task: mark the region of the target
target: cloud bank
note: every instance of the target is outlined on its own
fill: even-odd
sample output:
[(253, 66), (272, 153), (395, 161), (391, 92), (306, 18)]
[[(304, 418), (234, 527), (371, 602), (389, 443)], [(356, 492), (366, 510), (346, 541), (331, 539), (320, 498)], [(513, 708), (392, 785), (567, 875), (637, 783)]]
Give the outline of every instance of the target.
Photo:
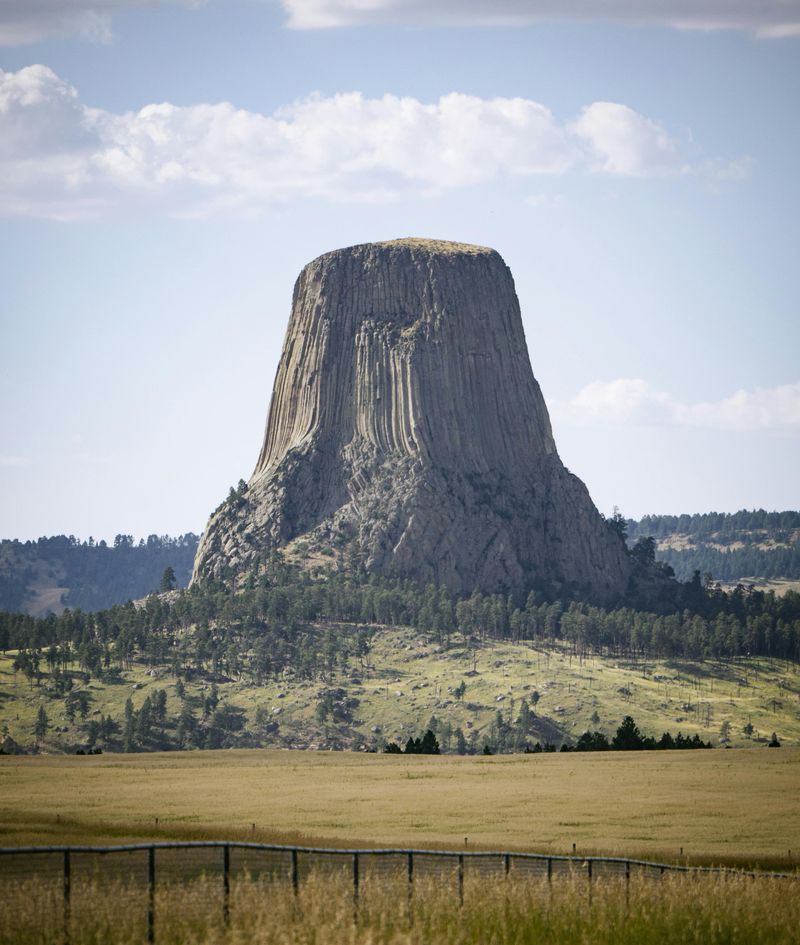
[(671, 395), (654, 389), (643, 379), (622, 378), (606, 382), (595, 382), (583, 387), (570, 402), (551, 402), (549, 406), (555, 421), (568, 425), (585, 426), (658, 426), (699, 428), (742, 432), (755, 431), (791, 434), (800, 432), (800, 382), (769, 388), (742, 389), (719, 401), (693, 404), (682, 403)]
[(288, 15), (289, 26), (298, 29), (327, 29), (344, 26), (364, 26), (388, 23), (416, 25), (461, 26), (522, 26), (543, 22), (609, 22), (637, 26), (662, 26), (686, 30), (742, 30), (769, 38), (800, 35), (800, 0), (492, 0), (488, 3), (484, 0), (281, 0)]
[(709, 31), (726, 29), (746, 31), (767, 38), (800, 35), (800, 0), (489, 0), (345, 0), (280, 0), (288, 16), (288, 26), (299, 29), (312, 29), (387, 24), (460, 26), (521, 26), (544, 22), (610, 22), (628, 25)]
[(164, 3), (175, 3), (185, 6), (198, 6), (203, 0), (0, 0), (0, 45), (20, 45), (33, 43), (48, 39), (75, 36), (97, 42), (110, 42), (112, 38), (112, 13), (124, 8), (154, 6)]
[(296, 198), (321, 198), (333, 201), (387, 201), (407, 195), (428, 196), (503, 179), (520, 179), (577, 172), (624, 177), (706, 172), (704, 167), (693, 168), (682, 155), (682, 146), (658, 123), (619, 103), (590, 103), (573, 121), (559, 122), (545, 105), (523, 98), (481, 98), (452, 92), (433, 103), (389, 95), (372, 99), (355, 92), (326, 97), (314, 95), (266, 115), (239, 109), (228, 103), (179, 107), (164, 102), (119, 115), (82, 104), (77, 91), (46, 66), (36, 65), (14, 72), (0, 72), (0, 214), (72, 219), (100, 215), (125, 206), (183, 215), (202, 216), (220, 212), (252, 211)]
[[(299, 29), (319, 29), (387, 24), (429, 26), (522, 26), (545, 22), (601, 22), (702, 31), (729, 30), (745, 31), (766, 39), (800, 35), (800, 0), (262, 0), (269, 3), (280, 2), (286, 14), (288, 27)], [(223, 0), (0, 0), (0, 45), (17, 45), (76, 35), (93, 41), (108, 42), (112, 39), (112, 13), (124, 8), (153, 6), (166, 2), (192, 7)]]

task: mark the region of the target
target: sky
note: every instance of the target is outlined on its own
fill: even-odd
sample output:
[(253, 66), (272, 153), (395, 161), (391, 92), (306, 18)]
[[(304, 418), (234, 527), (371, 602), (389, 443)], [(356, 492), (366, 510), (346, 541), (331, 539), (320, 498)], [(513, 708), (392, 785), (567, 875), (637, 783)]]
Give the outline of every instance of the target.
[(296, 276), (304, 264), (329, 249), (375, 240), (419, 236), (490, 245), (501, 253), (515, 277), (532, 365), (547, 401), (561, 458), (586, 483), (600, 511), (628, 515), (800, 507), (800, 266), (800, 0), (264, 0), (0, 0), (0, 537), (26, 539), (63, 532), (80, 538), (199, 532), (233, 483), (250, 477), (257, 459)]

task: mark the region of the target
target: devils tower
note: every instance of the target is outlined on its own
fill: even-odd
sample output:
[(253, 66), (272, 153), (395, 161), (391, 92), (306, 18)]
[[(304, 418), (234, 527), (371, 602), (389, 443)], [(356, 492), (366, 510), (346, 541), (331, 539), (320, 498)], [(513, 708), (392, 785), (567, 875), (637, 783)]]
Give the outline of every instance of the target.
[(512, 275), (497, 252), (484, 247), (420, 239), (403, 239), (339, 249), (317, 258), (302, 270), (294, 289), (291, 315), (275, 382), (262, 449), (247, 488), (232, 496), (212, 515), (197, 552), (193, 579), (241, 577), (255, 570), (270, 549), (317, 550), (337, 560), (356, 560), (370, 572), (442, 585), (461, 595), (474, 591), (524, 593), (538, 579), (574, 582), (601, 599), (624, 591), (630, 570), (622, 541), (598, 513), (583, 483), (566, 469), (558, 456), (544, 399), (533, 375)]

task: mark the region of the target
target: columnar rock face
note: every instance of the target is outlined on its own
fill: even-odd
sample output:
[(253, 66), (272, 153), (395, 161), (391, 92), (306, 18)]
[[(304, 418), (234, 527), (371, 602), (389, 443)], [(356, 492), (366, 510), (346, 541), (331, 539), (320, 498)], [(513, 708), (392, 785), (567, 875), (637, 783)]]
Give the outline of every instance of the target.
[(340, 249), (317, 258), (302, 270), (295, 287), (291, 317), (278, 370), (261, 453), (246, 490), (224, 503), (212, 516), (198, 550), (193, 579), (248, 574), (268, 549), (310, 547), (363, 565), (371, 572), (444, 585), (461, 595), (472, 590), (526, 592), (537, 578), (577, 582), (599, 597), (611, 597), (626, 587), (630, 566), (621, 540), (597, 512), (583, 483), (563, 466), (557, 453), (544, 400), (531, 368), (511, 273), (497, 252), (483, 247), (428, 240), (404, 239)]

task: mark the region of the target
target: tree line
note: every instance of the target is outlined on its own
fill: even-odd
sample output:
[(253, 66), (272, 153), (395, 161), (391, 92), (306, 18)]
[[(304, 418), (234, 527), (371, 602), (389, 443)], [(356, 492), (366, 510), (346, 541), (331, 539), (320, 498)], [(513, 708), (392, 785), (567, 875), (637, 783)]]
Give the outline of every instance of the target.
[(800, 512), (794, 511), (768, 512), (763, 509), (753, 510), (741, 510), (734, 513), (709, 512), (705, 513), (673, 515), (646, 515), (639, 520), (627, 519), (628, 531), (633, 540), (643, 537), (663, 538), (676, 533), (700, 539), (735, 537), (745, 539), (745, 533), (759, 531), (768, 533), (768, 537), (786, 540), (793, 530), (800, 528)]
[(111, 543), (91, 538), (83, 542), (72, 536), (61, 535), (41, 538), (35, 541), (0, 540), (0, 611), (23, 611), (29, 602), (31, 583), (43, 573), (50, 573), (54, 585), (68, 588), (63, 602), (70, 608), (88, 611), (104, 609), (127, 600), (141, 598), (159, 588), (159, 581), (166, 567), (173, 569), (178, 587), (188, 584), (199, 539), (194, 533), (189, 533), (176, 537), (152, 535), (136, 540), (132, 535), (118, 534)]
[(744, 510), (734, 513), (709, 513), (676, 516), (672, 515), (646, 516), (638, 521), (625, 519), (625, 529), (632, 545), (643, 538), (665, 539), (674, 536), (689, 538), (694, 547), (662, 548), (657, 551), (657, 559), (672, 569), (679, 580), (688, 580), (695, 570), (711, 575), (716, 581), (735, 582), (746, 578), (759, 579), (800, 579), (800, 513), (794, 511), (770, 512), (761, 509), (750, 511)]
[(704, 585), (696, 573), (691, 582), (677, 585), (676, 599), (659, 610), (641, 610), (623, 603), (604, 606), (563, 596), (555, 586), (532, 591), (521, 602), (509, 595), (472, 593), (469, 598), (454, 599), (445, 589), (366, 575), (339, 574), (313, 578), (275, 556), (264, 576), (236, 594), (210, 582), (167, 596), (152, 595), (140, 606), (129, 603), (90, 613), (74, 610), (42, 618), (0, 612), (0, 650), (20, 649), (21, 670), (35, 680), (39, 667), (46, 663), (57, 681), (59, 668), (76, 659), (85, 673), (96, 675), (130, 667), (134, 658), (151, 665), (167, 665), (178, 677), (201, 673), (260, 683), (288, 669), (307, 679), (366, 660), (376, 625), (405, 625), (431, 634), (442, 644), (472, 645), (490, 639), (521, 641), (567, 641), (577, 651), (636, 658), (646, 657), (729, 658), (752, 654), (800, 660), (800, 595), (790, 592), (781, 597), (748, 586), (724, 593), (718, 585)]

